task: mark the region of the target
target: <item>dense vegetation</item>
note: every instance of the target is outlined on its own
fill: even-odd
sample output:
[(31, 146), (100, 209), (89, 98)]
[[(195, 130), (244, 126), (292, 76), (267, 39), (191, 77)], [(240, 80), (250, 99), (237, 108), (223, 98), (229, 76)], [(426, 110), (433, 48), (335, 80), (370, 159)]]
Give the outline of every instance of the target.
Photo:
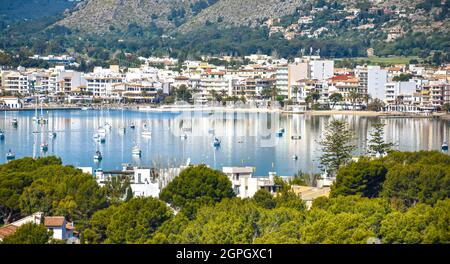
[[(316, 7), (328, 6), (332, 9), (316, 14), (311, 26), (313, 31), (326, 26), (330, 31), (315, 38), (304, 36), (298, 36), (291, 40), (286, 40), (281, 32), (270, 35), (267, 27), (250, 27), (245, 25), (225, 27), (215, 20), (192, 28), (188, 32), (175, 30), (171, 31), (158, 26), (153, 20), (145, 25), (130, 22), (126, 28), (116, 28), (111, 25), (108, 31), (101, 34), (95, 34), (55, 24), (64, 17), (61, 13), (51, 13), (46, 17), (37, 16), (31, 21), (18, 21), (10, 23), (0, 19), (0, 48), (15, 55), (0, 54), (0, 65), (23, 66), (31, 67), (35, 66), (48, 67), (46, 63), (27, 59), (32, 54), (72, 54), (80, 64), (79, 70), (90, 70), (94, 66), (100, 66), (115, 62), (125, 67), (134, 67), (140, 64), (138, 56), (146, 57), (167, 55), (181, 59), (197, 59), (202, 55), (233, 55), (240, 56), (256, 53), (270, 54), (276, 57), (292, 58), (309, 54), (311, 47), (315, 52), (319, 50), (321, 56), (335, 58), (365, 57), (367, 48), (374, 47), (376, 56), (415, 56), (422, 61), (437, 65), (450, 61), (449, 49), (450, 45), (448, 34), (433, 30), (422, 32), (413, 29), (408, 21), (403, 19), (393, 20), (404, 28), (404, 35), (395, 41), (386, 43), (386, 22), (390, 26), (392, 15), (381, 12), (371, 13), (364, 9), (360, 13), (353, 21), (343, 19), (348, 13), (342, 13), (343, 6), (335, 1), (317, 1)], [(430, 23), (448, 21), (450, 1), (431, 5), (423, 4), (413, 8), (427, 12), (432, 8), (439, 8), (439, 15), (429, 19)], [(287, 26), (297, 21), (301, 15), (309, 15), (310, 9), (303, 9), (291, 15), (283, 17), (275, 25)], [(184, 23), (186, 10), (173, 9), (168, 18), (176, 24)], [(216, 2), (212, 0), (196, 2), (189, 7), (194, 14)], [(354, 30), (354, 27), (367, 24), (369, 20), (377, 26), (372, 30)], [(346, 66), (355, 62), (347, 61), (337, 66)], [(336, 20), (340, 23), (330, 24), (329, 20)]]
[[(125, 189), (119, 185), (115, 199), (110, 198), (111, 188), (99, 188), (92, 177), (70, 166), (62, 166), (60, 160), (52, 157), (37, 159), (25, 158), (0, 166), (0, 208), (3, 224), (39, 210), (48, 215), (64, 215), (70, 220), (75, 220), (77, 229), (81, 232), (83, 243), (380, 243), (450, 243), (450, 232), (448, 223), (450, 216), (450, 156), (437, 152), (393, 152), (381, 158), (362, 158), (358, 161), (351, 161), (340, 167), (329, 198), (317, 198), (308, 211), (303, 201), (290, 190), (290, 185), (277, 178), (278, 195), (273, 196), (264, 190), (259, 190), (252, 199), (235, 198), (230, 184), (223, 173), (201, 166), (189, 167), (162, 191), (161, 198), (169, 204), (155, 198), (140, 198), (116, 199), (120, 196), (125, 197)], [(38, 226), (28, 225), (20, 228), (16, 234), (6, 239), (4, 243), (47, 243), (49, 234)], [(181, 210), (176, 214), (169, 206)]]

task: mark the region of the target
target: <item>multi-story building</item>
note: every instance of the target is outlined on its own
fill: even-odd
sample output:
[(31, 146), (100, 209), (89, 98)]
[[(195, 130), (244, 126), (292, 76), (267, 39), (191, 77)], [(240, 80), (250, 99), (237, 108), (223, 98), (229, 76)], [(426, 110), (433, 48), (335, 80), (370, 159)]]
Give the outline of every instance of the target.
[(385, 103), (389, 104), (400, 105), (404, 105), (413, 104), (415, 100), (414, 101), (414, 97), (417, 91), (416, 90), (416, 86), (415, 82), (414, 82), (408, 81), (410, 82), (392, 82), (386, 83), (385, 87), (386, 91)]
[(373, 99), (378, 98), (376, 99), (385, 100), (385, 85), (387, 81), (387, 70), (382, 69), (378, 66), (374, 66), (362, 67), (358, 66), (355, 70), (355, 75), (358, 77), (360, 86), (360, 91), (365, 94), (367, 94)]
[(91, 93), (94, 97), (109, 98), (113, 97), (113, 89), (114, 85), (124, 82), (124, 76), (119, 72), (118, 68), (112, 67), (109, 69), (104, 69), (101, 67), (96, 67), (92, 73), (85, 74), (84, 77), (87, 83), (86, 91)]
[(113, 85), (113, 90), (110, 97), (120, 98), (128, 102), (153, 102), (156, 96), (158, 91), (163, 89), (163, 84), (159, 82), (153, 82), (144, 81), (136, 83), (121, 83)]

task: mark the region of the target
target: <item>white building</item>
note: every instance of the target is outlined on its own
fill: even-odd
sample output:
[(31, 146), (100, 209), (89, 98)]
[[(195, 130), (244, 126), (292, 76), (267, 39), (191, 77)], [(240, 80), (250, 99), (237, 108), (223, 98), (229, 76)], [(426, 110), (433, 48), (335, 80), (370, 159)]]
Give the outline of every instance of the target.
[(334, 61), (332, 60), (311, 60), (309, 63), (309, 79), (325, 80), (330, 78), (333, 77), (334, 73)]
[(385, 101), (385, 86), (387, 82), (388, 75), (387, 70), (383, 69), (379, 66), (372, 66), (364, 67), (358, 66), (355, 70), (355, 75), (358, 77), (360, 85), (360, 89), (369, 95), (370, 95), (372, 99), (376, 98)]
[(132, 167), (128, 164), (123, 164), (122, 171), (104, 171), (100, 169), (94, 172), (97, 183), (101, 186), (104, 186), (106, 182), (111, 180), (114, 177), (127, 177), (130, 181), (130, 186), (134, 197), (140, 196), (145, 197), (153, 197), (158, 198), (161, 190), (176, 177), (177, 177), (186, 166), (181, 166), (178, 168), (171, 168), (155, 170), (155, 169), (136, 167)]
[(416, 92), (416, 83), (412, 81), (408, 81), (410, 82), (394, 82), (386, 83), (385, 87), (386, 95), (385, 102), (388, 104), (412, 104), (414, 99), (414, 95)]
[(19, 98), (15, 97), (6, 96), (4, 97), (0, 97), (0, 108), (14, 109), (18, 109), (22, 108), (22, 103)]
[(67, 223), (65, 217), (61, 216), (48, 216), (44, 218), (44, 225), (47, 227), (48, 231), (52, 231), (53, 233), (52, 237), (55, 239), (63, 240), (68, 239), (73, 237), (73, 233), (74, 229), (73, 223)]
[(118, 66), (112, 65), (109, 69), (105, 69), (101, 67), (95, 67), (93, 72), (83, 75), (87, 83), (87, 91), (91, 93), (94, 97), (107, 98), (112, 98), (114, 93), (113, 94), (113, 90), (114, 85), (118, 84), (123, 82), (124, 78), (123, 74), (120, 73)]
[(253, 197), (256, 192), (261, 189), (265, 189), (272, 194), (276, 193), (277, 187), (275, 184), (274, 178), (275, 174), (271, 173), (270, 172), (269, 177), (253, 177), (254, 167), (223, 167), (223, 171), (228, 177), (232, 183), (232, 187), (236, 195), (241, 198), (249, 198)]

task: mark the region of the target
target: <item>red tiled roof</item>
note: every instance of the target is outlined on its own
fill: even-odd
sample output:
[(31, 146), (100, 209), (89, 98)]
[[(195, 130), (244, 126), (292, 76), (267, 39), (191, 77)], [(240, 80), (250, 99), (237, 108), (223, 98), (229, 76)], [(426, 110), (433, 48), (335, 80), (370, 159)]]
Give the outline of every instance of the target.
[(18, 227), (14, 225), (7, 225), (0, 228), (0, 238), (2, 239), (6, 237), (7, 236), (11, 235), (15, 233)]
[(354, 76), (349, 74), (345, 75), (340, 75), (334, 76), (329, 79), (331, 82), (342, 81), (346, 81), (354, 78)]
[(60, 227), (64, 225), (65, 219), (63, 216), (56, 216), (52, 217), (45, 217), (45, 218), (44, 222), (45, 226), (50, 227)]

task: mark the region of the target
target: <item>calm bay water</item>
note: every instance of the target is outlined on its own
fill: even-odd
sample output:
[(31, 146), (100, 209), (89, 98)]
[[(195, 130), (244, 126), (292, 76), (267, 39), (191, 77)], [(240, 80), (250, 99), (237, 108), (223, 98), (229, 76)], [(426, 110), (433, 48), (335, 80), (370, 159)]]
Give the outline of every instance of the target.
[[(348, 121), (355, 133), (358, 149), (354, 154), (359, 155), (365, 150), (372, 123), (379, 121), (379, 117), (366, 117), (351, 115), (317, 116), (305, 115), (290, 115), (263, 113), (221, 113), (197, 112), (167, 113), (143, 112), (128, 110), (59, 110), (44, 112), (49, 123), (41, 127), (33, 119), (35, 111), (0, 112), (0, 127), (5, 133), (5, 139), (0, 142), (0, 163), (6, 163), (6, 155), (10, 148), (16, 155), (16, 159), (27, 156), (35, 157), (54, 155), (61, 157), (64, 163), (82, 167), (102, 168), (106, 170), (121, 169), (122, 162), (142, 166), (177, 166), (185, 163), (189, 158), (192, 164), (204, 163), (219, 170), (224, 166), (255, 166), (257, 176), (267, 175), (269, 171), (274, 171), (283, 176), (290, 176), (301, 170), (305, 172), (319, 172), (320, 147), (317, 143), (329, 121), (333, 119), (342, 119)], [(395, 143), (397, 149), (405, 151), (428, 150), (439, 150), (443, 141), (450, 141), (450, 122), (437, 119), (414, 118), (383, 118), (387, 140)], [(106, 123), (111, 124), (111, 130), (108, 130), (105, 144), (97, 143), (93, 138), (99, 126)], [(143, 152), (141, 158), (132, 157), (132, 147), (138, 144)], [(93, 157), (97, 149), (102, 152), (103, 160), (99, 163), (94, 162)], [(151, 137), (142, 136), (145, 124), (152, 133)], [(221, 146), (217, 148), (213, 147), (214, 136), (221, 140)], [(278, 137), (275, 132), (284, 127), (286, 131), (282, 137)], [(40, 147), (42, 143), (48, 143), (48, 152), (42, 152)], [(57, 136), (51, 140), (48, 134), (50, 130), (56, 132)], [(18, 119), (18, 127), (13, 127), (12, 123), (13, 117)], [(301, 140), (293, 140), (290, 136), (301, 136)], [(126, 127), (125, 133), (120, 132), (121, 125)], [(130, 128), (131, 123), (136, 125), (135, 129)], [(298, 156), (298, 160), (293, 159), (294, 154)]]

